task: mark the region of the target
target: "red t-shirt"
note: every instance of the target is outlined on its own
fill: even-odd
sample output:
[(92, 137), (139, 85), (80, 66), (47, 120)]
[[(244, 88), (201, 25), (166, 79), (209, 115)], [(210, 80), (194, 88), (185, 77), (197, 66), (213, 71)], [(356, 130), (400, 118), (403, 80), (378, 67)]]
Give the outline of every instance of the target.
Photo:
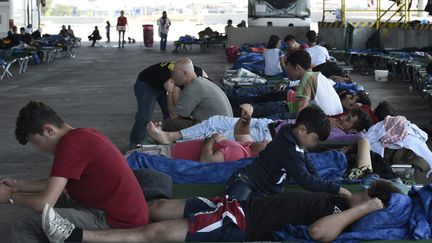
[[(214, 145), (213, 150), (222, 152), (225, 162), (236, 161), (243, 158), (251, 157), (255, 157), (251, 150), (251, 146), (252, 142), (244, 143), (228, 140), (224, 140)], [(193, 140), (182, 142), (175, 143), (172, 148), (171, 157), (175, 159), (182, 159), (196, 161), (200, 161), (200, 151), (204, 140), (200, 139), (196, 140)]]
[(107, 221), (112, 228), (130, 228), (142, 226), (148, 223), (148, 211), (147, 204), (140, 186), (132, 171), (128, 166), (124, 157), (112, 142), (106, 136), (93, 129), (78, 128), (68, 132), (61, 140), (56, 150), (51, 172), (50, 177), (59, 177), (68, 178), (66, 189), (73, 200), (82, 207), (99, 209), (105, 212), (107, 216)]
[(123, 16), (119, 16), (121, 17), (118, 17), (117, 22), (117, 26), (126, 26), (127, 22), (127, 18)]

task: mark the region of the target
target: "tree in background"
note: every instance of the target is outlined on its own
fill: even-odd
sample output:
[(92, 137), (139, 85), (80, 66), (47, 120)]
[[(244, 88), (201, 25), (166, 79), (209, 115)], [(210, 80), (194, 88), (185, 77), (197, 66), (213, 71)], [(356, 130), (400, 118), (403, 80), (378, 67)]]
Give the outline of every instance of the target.
[(76, 6), (68, 5), (57, 4), (53, 5), (53, 0), (46, 0), (45, 3), (45, 7), (42, 7), (42, 14), (45, 16), (75, 16), (79, 15), (79, 12)]

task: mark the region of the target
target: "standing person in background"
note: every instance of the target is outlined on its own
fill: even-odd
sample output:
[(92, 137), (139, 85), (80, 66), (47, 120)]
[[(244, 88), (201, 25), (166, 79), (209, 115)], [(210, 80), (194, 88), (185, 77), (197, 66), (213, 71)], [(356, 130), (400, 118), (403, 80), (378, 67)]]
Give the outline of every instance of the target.
[(226, 33), (227, 35), (228, 29), (233, 28), (234, 28), (233, 24), (232, 26), (233, 22), (230, 18), (227, 22), (227, 25), (225, 27), (225, 35)]
[(167, 41), (167, 37), (171, 23), (170, 19), (167, 16), (167, 15), (166, 11), (163, 11), (162, 17), (158, 19), (158, 21), (157, 23), (159, 27), (159, 36), (161, 37), (160, 46), (161, 51), (165, 51), (166, 49)]
[(124, 48), (124, 44), (125, 42), (124, 38), (126, 29), (126, 27), (128, 24), (127, 19), (124, 15), (124, 11), (123, 10), (120, 12), (121, 16), (117, 18), (117, 25), (116, 25), (118, 33), (119, 33), (119, 44), (118, 48)]
[(107, 43), (110, 43), (110, 31), (111, 25), (109, 21), (106, 21), (106, 31)]

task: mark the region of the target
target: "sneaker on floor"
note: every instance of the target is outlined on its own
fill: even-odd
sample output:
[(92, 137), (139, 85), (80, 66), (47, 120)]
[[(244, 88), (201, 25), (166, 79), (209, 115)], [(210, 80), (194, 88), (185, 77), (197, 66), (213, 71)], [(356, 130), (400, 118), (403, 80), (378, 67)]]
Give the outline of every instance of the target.
[(46, 202), (42, 215), (42, 228), (50, 242), (58, 243), (63, 242), (70, 236), (75, 228), (74, 224), (73, 224), (66, 219), (64, 219)]

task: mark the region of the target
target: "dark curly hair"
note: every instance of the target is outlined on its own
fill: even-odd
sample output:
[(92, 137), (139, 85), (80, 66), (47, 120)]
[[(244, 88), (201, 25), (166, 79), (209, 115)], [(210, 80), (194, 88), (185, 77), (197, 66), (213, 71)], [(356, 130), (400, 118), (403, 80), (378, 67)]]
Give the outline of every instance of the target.
[(64, 127), (64, 122), (53, 109), (41, 102), (29, 101), (19, 112), (19, 114), (16, 120), (16, 125), (15, 134), (16, 138), (20, 144), (25, 145), (28, 143), (28, 136), (34, 134), (43, 134), (43, 125), (50, 124), (60, 128)]
[(301, 111), (297, 117), (295, 126), (304, 125), (306, 128), (308, 133), (316, 133), (319, 137), (319, 141), (325, 141), (329, 137), (331, 129), (329, 117), (328, 119), (327, 115), (317, 106), (313, 105), (305, 108)]
[(354, 124), (353, 129), (357, 131), (358, 132), (365, 130), (367, 130), (371, 127), (373, 123), (371, 118), (368, 113), (359, 108), (355, 108), (350, 111), (351, 116), (356, 116), (358, 119), (358, 121)]
[(367, 189), (367, 194), (372, 198), (379, 198), (385, 206), (387, 206), (390, 200), (393, 193), (397, 193), (402, 194), (402, 193), (403, 192), (390, 181), (381, 179), (376, 181)]
[(396, 112), (394, 108), (386, 101), (383, 101), (379, 103), (379, 104), (375, 109), (373, 112), (380, 122), (384, 120), (386, 116), (390, 115), (391, 116), (395, 116), (396, 114)]
[(294, 67), (297, 65), (301, 66), (302, 68), (306, 70), (311, 68), (311, 59), (310, 55), (307, 51), (303, 50), (298, 50), (288, 55), (288, 56), (286, 60), (290, 65)]

